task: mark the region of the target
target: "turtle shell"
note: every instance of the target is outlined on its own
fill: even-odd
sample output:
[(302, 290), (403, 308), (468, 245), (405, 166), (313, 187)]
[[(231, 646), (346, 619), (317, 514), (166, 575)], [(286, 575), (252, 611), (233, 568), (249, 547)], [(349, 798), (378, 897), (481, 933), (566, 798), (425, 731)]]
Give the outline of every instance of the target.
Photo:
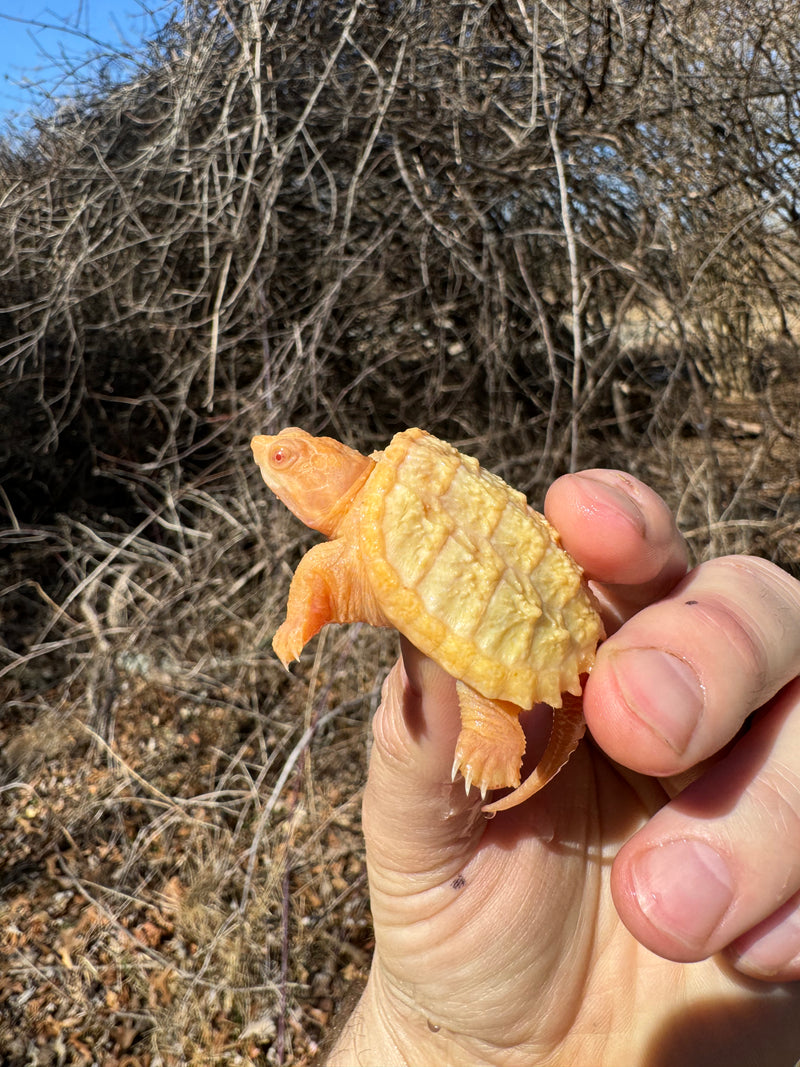
[(396, 435), (384, 452), (375, 454), (376, 465), (361, 493), (358, 510), (358, 542), (369, 585), (388, 621), (451, 674), (490, 699), (504, 699), (527, 709), (540, 700), (560, 708), (562, 692), (581, 694), (580, 675), (591, 668), (603, 627), (578, 565), (560, 545), (558, 534), (545, 518), (529, 507), (524, 496), (447, 443), (415, 427)]

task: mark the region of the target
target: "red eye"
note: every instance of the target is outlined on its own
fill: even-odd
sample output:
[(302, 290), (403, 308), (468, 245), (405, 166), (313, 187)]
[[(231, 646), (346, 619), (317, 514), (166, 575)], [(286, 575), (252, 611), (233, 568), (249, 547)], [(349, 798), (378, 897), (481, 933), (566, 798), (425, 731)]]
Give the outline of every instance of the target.
[(279, 468), (289, 466), (294, 458), (292, 450), (282, 445), (276, 445), (270, 454), (270, 462), (273, 468)]

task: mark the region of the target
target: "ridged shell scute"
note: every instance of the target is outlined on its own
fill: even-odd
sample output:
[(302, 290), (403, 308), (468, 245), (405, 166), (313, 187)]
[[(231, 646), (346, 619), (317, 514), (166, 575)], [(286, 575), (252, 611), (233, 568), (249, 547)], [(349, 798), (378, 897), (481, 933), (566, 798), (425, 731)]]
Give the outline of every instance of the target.
[(581, 693), (579, 676), (591, 668), (597, 642), (603, 635), (602, 625), (576, 563), (561, 547), (556, 532), (546, 519), (529, 507), (524, 496), (453, 447), (417, 428), (397, 434), (383, 453), (374, 455), (377, 463), (359, 499), (359, 537), (363, 563), (376, 597), (391, 624), (451, 673), (489, 698), (508, 700), (526, 708), (541, 700), (560, 708), (562, 692)]

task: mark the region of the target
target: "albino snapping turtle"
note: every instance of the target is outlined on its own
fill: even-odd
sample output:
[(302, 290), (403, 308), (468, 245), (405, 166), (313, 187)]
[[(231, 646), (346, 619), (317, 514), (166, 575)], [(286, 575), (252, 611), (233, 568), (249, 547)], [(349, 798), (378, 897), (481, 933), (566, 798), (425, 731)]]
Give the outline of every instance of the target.
[[(603, 627), (577, 563), (561, 548), (555, 529), (526, 503), (525, 497), (450, 445), (415, 427), (395, 435), (387, 448), (368, 457), (331, 438), (315, 437), (293, 426), (274, 436), (257, 435), (250, 444), (267, 486), (305, 523), (330, 539), (313, 547), (301, 560), (290, 586), (286, 618), (275, 635), (272, 646), (284, 665), (297, 658), (307, 641), (329, 622), (362, 622), (394, 627), (456, 679), (462, 724), (452, 770), (482, 791), (513, 786), (515, 791), (484, 807), (489, 812), (516, 805), (546, 784), (561, 768), (579, 742), (585, 727), (580, 704), (581, 675), (590, 670)], [(541, 700), (556, 709), (551, 737), (539, 765), (521, 787), (519, 774), (526, 741), (518, 715)]]

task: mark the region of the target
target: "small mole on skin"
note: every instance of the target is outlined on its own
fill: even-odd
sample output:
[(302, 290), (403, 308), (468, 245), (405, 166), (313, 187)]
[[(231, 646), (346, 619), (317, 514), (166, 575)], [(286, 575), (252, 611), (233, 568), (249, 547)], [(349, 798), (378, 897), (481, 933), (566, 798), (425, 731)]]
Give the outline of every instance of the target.
[(466, 879), (462, 874), (458, 874), (451, 883), (451, 887), (455, 890), (459, 890), (463, 888), (466, 884)]
[(437, 1034), (440, 1030), (440, 1026), (428, 1020), (427, 1022), (427, 1026), (430, 1031)]
[(684, 605), (690, 606), (695, 605), (699, 602), (696, 600), (687, 600)]

